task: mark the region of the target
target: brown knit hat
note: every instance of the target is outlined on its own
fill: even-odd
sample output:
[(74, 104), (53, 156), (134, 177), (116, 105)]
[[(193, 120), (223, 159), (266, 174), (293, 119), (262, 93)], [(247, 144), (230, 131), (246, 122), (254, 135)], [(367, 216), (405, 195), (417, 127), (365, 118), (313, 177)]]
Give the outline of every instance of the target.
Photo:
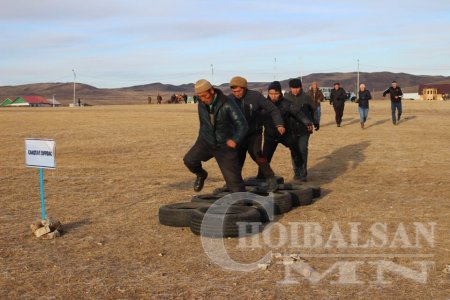
[(247, 80), (245, 78), (238, 76), (234, 77), (233, 77), (230, 82), (230, 87), (236, 87), (247, 88)]
[(199, 79), (195, 84), (195, 93), (197, 94), (210, 90), (212, 87), (211, 83), (208, 81), (204, 79)]

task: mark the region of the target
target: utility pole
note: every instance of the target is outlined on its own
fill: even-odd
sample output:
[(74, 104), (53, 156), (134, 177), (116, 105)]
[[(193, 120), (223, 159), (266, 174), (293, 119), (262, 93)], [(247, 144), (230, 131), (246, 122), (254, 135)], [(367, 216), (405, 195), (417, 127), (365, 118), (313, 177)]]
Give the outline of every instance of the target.
[(357, 85), (355, 94), (358, 98), (359, 87), (360, 83), (360, 77), (359, 70), (360, 66), (359, 59), (357, 59)]
[(75, 108), (76, 104), (76, 73), (74, 69), (72, 71), (74, 76), (73, 85), (73, 105)]
[(212, 85), (214, 81), (214, 67), (212, 63), (211, 65), (211, 81)]
[(55, 94), (53, 94), (52, 100), (53, 102), (52, 103), (53, 105), (51, 106), (55, 107)]
[(275, 82), (276, 78), (277, 66), (276, 67), (277, 61), (276, 56), (274, 59), (274, 64), (273, 71), (274, 69), (273, 79)]

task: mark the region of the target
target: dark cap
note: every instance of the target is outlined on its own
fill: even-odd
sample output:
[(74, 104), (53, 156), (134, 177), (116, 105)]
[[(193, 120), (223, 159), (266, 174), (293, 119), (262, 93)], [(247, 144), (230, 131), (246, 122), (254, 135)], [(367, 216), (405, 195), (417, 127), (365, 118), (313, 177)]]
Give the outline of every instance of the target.
[(292, 88), (300, 88), (302, 87), (302, 83), (300, 79), (296, 78), (289, 80), (289, 87)]
[(279, 92), (283, 91), (282, 90), (281, 85), (279, 81), (275, 81), (271, 83), (270, 83), (268, 87), (268, 90), (275, 90)]

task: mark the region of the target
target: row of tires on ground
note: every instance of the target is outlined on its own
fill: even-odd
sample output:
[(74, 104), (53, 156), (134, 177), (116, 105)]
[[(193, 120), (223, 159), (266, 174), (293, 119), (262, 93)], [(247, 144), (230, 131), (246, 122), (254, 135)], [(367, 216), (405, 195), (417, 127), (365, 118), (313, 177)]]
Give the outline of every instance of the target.
[(194, 234), (213, 237), (235, 237), (255, 234), (261, 231), (262, 224), (272, 221), (274, 217), (284, 214), (297, 207), (312, 204), (314, 198), (320, 197), (321, 191), (320, 187), (311, 187), (293, 184), (285, 184), (281, 177), (278, 190), (273, 193), (267, 193), (264, 188), (264, 182), (259, 180), (245, 180), (247, 193), (231, 193), (223, 192), (216, 194), (204, 194), (194, 196), (190, 202), (172, 204), (161, 206), (159, 210), (159, 222), (164, 225), (178, 227), (189, 227)]

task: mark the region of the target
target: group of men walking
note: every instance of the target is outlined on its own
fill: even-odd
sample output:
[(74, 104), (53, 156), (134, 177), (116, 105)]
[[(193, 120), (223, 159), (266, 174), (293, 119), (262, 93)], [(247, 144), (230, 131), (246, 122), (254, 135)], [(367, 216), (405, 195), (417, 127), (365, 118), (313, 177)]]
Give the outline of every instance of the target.
[[(257, 178), (266, 180), (268, 192), (275, 191), (278, 187), (274, 172), (270, 164), (278, 145), (282, 144), (290, 150), (292, 166), (295, 180), (307, 181), (307, 175), (308, 147), (310, 135), (320, 129), (321, 103), (324, 99), (324, 95), (319, 89), (317, 83), (313, 82), (308, 92), (303, 91), (301, 79), (293, 79), (289, 81), (289, 91), (284, 96), (280, 82), (274, 81), (268, 87), (268, 97), (266, 98), (259, 92), (248, 89), (248, 84), (245, 78), (238, 76), (232, 78), (229, 84), (232, 93), (227, 96), (219, 89), (213, 87), (209, 81), (203, 79), (196, 82), (195, 91), (198, 101), (198, 111), (200, 123), (199, 135), (195, 143), (184, 157), (184, 163), (189, 170), (197, 176), (194, 185), (194, 191), (198, 192), (202, 190), (208, 175), (207, 171), (203, 169), (202, 162), (215, 158), (225, 180), (227, 189), (232, 192), (246, 192), (242, 174), (247, 152), (258, 167)], [(335, 83), (330, 96), (330, 102), (335, 111), (335, 120), (338, 127), (341, 125), (347, 94), (339, 83)], [(392, 103), (392, 116), (394, 125), (399, 120), (402, 112), (401, 103), (402, 91), (394, 81), (391, 87), (384, 92), (383, 96), (390, 94)], [(367, 119), (369, 104), (371, 97), (370, 93), (362, 83), (357, 99), (362, 129)]]
[[(319, 130), (319, 121), (316, 106), (310, 96), (302, 90), (302, 82), (298, 79), (294, 79), (289, 82), (290, 92), (283, 96), (280, 83), (276, 81), (271, 83), (268, 88), (268, 99), (258, 92), (248, 89), (246, 78), (237, 76), (231, 79), (230, 84), (231, 94), (226, 97), (220, 89), (212, 87), (211, 83), (203, 79), (196, 82), (195, 87), (195, 92), (199, 100), (198, 109), (200, 124), (199, 135), (194, 145), (184, 157), (184, 163), (191, 172), (195, 174), (194, 191), (200, 192), (209, 173), (202, 168), (202, 163), (214, 157), (224, 177), (228, 189), (232, 192), (245, 192), (245, 186), (241, 175), (247, 152), (258, 167), (258, 178), (267, 180), (267, 191), (275, 191), (278, 185), (270, 163), (279, 142), (290, 149), (295, 179), (306, 181), (307, 177), (307, 163), (309, 135), (315, 130)], [(264, 127), (264, 144), (262, 143), (263, 133)]]

